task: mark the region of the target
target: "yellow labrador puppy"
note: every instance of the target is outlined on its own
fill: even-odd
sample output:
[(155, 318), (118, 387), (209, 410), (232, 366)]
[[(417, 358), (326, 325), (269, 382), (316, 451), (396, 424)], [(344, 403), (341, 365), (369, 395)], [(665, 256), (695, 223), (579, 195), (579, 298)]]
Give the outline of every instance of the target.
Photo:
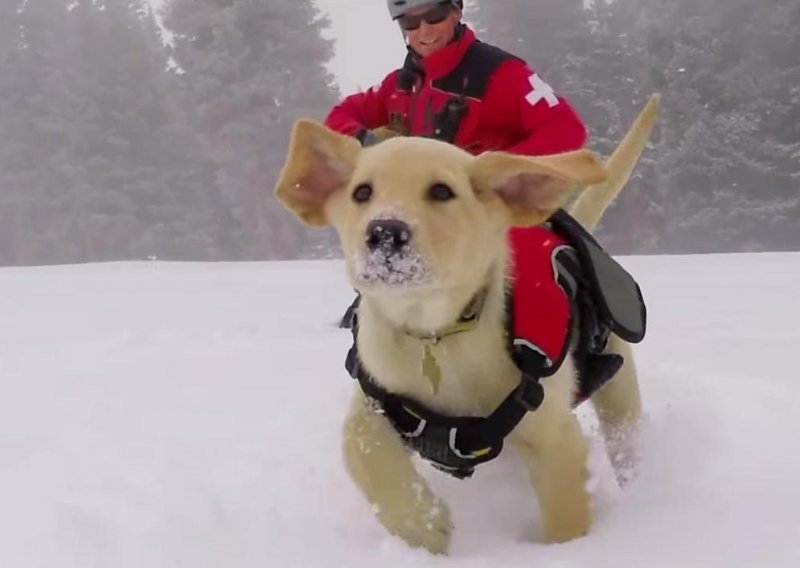
[[(543, 157), (521, 157), (493, 151), (476, 157), (446, 143), (420, 138), (393, 138), (369, 149), (310, 120), (299, 120), (294, 127), (287, 159), (276, 187), (276, 195), (287, 208), (312, 227), (335, 226), (340, 236), (349, 280), (362, 297), (358, 312), (357, 345), (359, 362), (381, 392), (399, 396), (445, 417), (489, 417), (520, 383), (520, 371), (509, 353), (506, 326), (506, 303), (510, 258), (507, 235), (512, 227), (540, 225), (563, 204), (574, 186), (589, 186), (576, 201), (570, 213), (591, 229), (629, 176), (645, 144), (656, 116), (657, 98), (652, 99), (610, 160), (603, 165), (587, 150)], [(344, 424), (343, 447), (346, 469), (373, 506), (381, 523), (392, 534), (435, 553), (446, 553), (452, 528), (448, 509), (416, 470), (408, 440), (358, 385)], [(544, 542), (563, 542), (586, 534), (591, 524), (590, 496), (587, 490), (587, 443), (572, 409), (577, 377), (569, 356), (552, 375), (541, 381), (544, 395), (535, 411), (527, 412), (506, 437), (526, 467), (541, 510)], [(639, 390), (629, 345), (612, 334), (606, 350), (623, 354), (626, 362), (614, 378), (592, 397), (616, 467), (631, 457), (621, 433), (632, 428), (640, 414)], [(457, 326), (471, 309), (470, 326)]]

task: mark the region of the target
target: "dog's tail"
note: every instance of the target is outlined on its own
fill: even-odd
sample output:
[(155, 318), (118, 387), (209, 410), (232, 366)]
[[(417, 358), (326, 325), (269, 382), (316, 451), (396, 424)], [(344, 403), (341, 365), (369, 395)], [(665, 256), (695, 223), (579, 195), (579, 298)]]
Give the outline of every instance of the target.
[(656, 94), (652, 96), (612, 155), (606, 163), (608, 177), (605, 182), (587, 187), (578, 197), (570, 208), (570, 214), (576, 219), (588, 230), (593, 230), (610, 204), (627, 182), (647, 142), (655, 123), (660, 102), (660, 95)]

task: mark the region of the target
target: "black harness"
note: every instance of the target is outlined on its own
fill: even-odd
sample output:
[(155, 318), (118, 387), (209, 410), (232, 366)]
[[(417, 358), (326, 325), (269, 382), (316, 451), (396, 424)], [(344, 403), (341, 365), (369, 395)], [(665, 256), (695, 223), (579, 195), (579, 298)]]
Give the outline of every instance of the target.
[[(384, 414), (409, 446), (437, 468), (461, 479), (472, 476), (476, 466), (494, 459), (502, 451), (504, 440), (528, 412), (534, 411), (543, 403), (544, 391), (539, 381), (555, 373), (562, 362), (549, 362), (542, 353), (513, 345), (513, 321), (508, 322), (509, 333), (508, 352), (520, 372), (520, 383), (488, 417), (451, 417), (437, 413), (411, 399), (388, 391), (379, 385), (363, 366), (359, 358), (356, 339), (358, 334), (357, 299), (348, 311), (354, 340), (346, 358), (345, 367), (378, 411)], [(644, 338), (646, 326), (646, 309), (639, 286), (626, 270), (608, 255), (585, 229), (564, 211), (558, 211), (549, 219), (550, 227), (575, 248), (565, 247), (555, 258), (559, 283), (571, 301), (571, 324), (568, 340), (579, 377), (578, 391), (575, 396), (575, 406), (587, 399), (615, 375), (624, 362), (620, 355), (603, 353), (611, 331), (634, 344)], [(508, 295), (506, 314), (513, 314)]]
[(527, 413), (536, 410), (544, 400), (544, 391), (539, 382), (542, 372), (537, 369), (521, 370), (521, 382), (488, 417), (450, 417), (435, 412), (409, 398), (389, 392), (378, 384), (360, 362), (357, 348), (358, 318), (355, 312), (352, 324), (354, 343), (347, 355), (345, 366), (352, 377), (358, 380), (364, 393), (389, 420), (407, 444), (435, 467), (461, 479), (471, 476), (476, 466), (494, 459), (502, 450), (505, 437), (512, 431)]

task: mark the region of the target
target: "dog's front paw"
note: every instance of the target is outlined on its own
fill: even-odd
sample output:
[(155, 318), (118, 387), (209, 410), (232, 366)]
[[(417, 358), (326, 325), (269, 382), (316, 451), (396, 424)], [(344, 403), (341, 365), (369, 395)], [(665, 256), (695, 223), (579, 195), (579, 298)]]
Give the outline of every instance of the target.
[(449, 510), (446, 504), (428, 489), (415, 482), (413, 489), (414, 497), (393, 503), (389, 506), (377, 507), (378, 518), (390, 533), (404, 540), (408, 545), (425, 549), (434, 554), (446, 554), (449, 545), (452, 529), (452, 524)]

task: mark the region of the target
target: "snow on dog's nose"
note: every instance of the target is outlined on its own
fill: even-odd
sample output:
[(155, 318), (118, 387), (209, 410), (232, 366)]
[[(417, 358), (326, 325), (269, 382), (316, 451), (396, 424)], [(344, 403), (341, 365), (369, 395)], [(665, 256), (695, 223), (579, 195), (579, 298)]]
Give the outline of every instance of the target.
[(420, 253), (413, 245), (413, 232), (407, 222), (394, 218), (372, 220), (367, 226), (364, 239), (364, 250), (356, 259), (356, 275), (361, 282), (373, 284), (385, 284), (391, 286), (423, 285), (428, 279), (428, 271)]

